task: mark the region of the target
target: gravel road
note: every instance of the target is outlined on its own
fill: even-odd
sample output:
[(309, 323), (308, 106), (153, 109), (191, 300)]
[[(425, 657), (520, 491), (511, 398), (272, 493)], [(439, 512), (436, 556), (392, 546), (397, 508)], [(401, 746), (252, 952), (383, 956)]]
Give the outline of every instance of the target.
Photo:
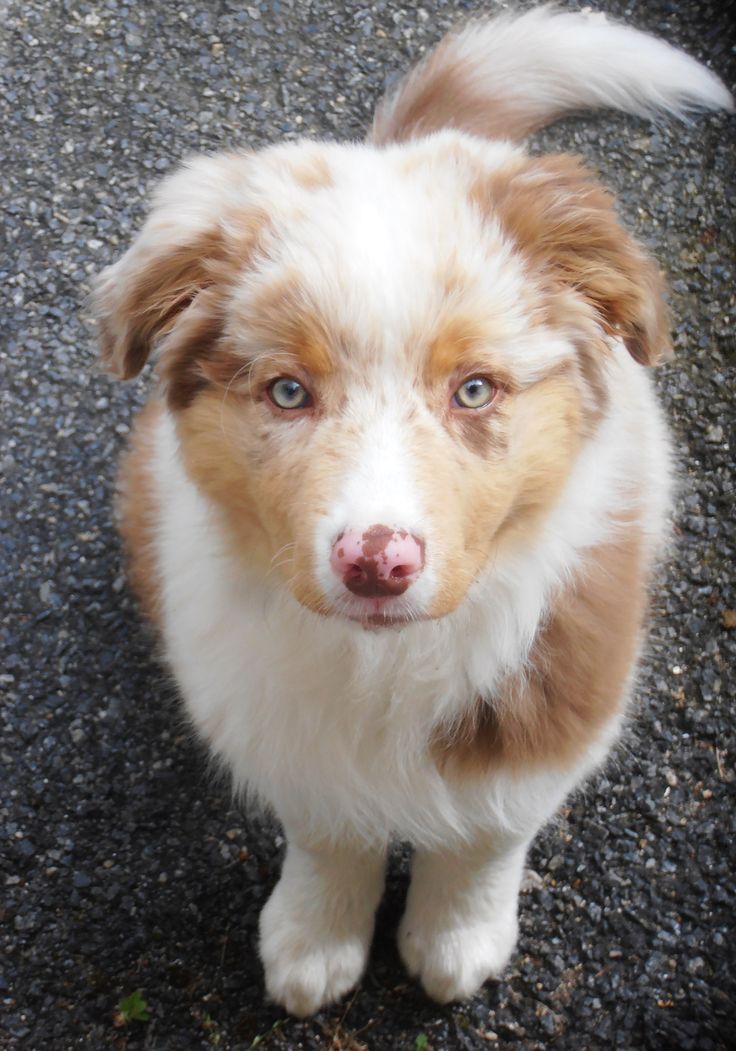
[[(428, 0), (420, 6), (377, 0), (142, 2), (138, 0), (7, 0), (2, 5), (0, 110), (6, 159), (0, 168), (5, 237), (0, 385), (1, 556), (0, 885), (0, 1047), (14, 1051), (322, 1048), (387, 1051), (424, 1048), (723, 1049), (734, 1046), (735, 1003), (736, 737), (731, 711), (736, 643), (733, 518), (735, 185), (734, 118), (711, 117), (686, 126), (605, 115), (568, 121), (538, 137), (533, 148), (567, 148), (587, 156), (617, 192), (627, 224), (655, 251), (670, 276), (676, 358), (657, 377), (674, 431), (681, 478), (673, 549), (654, 594), (651, 641), (629, 732), (615, 759), (574, 799), (531, 851), (518, 951), (504, 980), (488, 986), (469, 1004), (438, 1009), (405, 977), (393, 945), (406, 887), (407, 853), (395, 851), (369, 972), (352, 1000), (301, 1023), (265, 1002), (256, 942), (257, 914), (276, 880), (283, 843), (269, 823), (233, 811), (226, 786), (213, 779), (177, 708), (174, 693), (126, 586), (111, 510), (115, 462), (151, 380), (118, 386), (96, 371), (94, 337), (81, 309), (91, 276), (120, 253), (141, 221), (148, 189), (185, 154), (300, 136), (360, 137), (387, 77), (404, 68), (471, 4)], [(733, 86), (736, 73), (728, 3), (611, 0), (606, 8), (702, 56)]]

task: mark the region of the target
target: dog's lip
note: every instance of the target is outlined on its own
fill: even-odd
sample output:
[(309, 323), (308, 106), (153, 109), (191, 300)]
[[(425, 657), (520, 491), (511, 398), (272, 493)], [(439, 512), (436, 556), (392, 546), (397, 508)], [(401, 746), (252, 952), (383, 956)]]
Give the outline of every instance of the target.
[(427, 618), (421, 611), (405, 601), (402, 596), (382, 596), (370, 598), (359, 598), (352, 596), (348, 608), (338, 608), (333, 610), (333, 615), (370, 630), (385, 628), (397, 629)]
[(370, 599), (359, 599), (360, 605), (356, 603), (352, 605), (351, 609), (335, 610), (334, 613), (340, 618), (373, 630), (383, 627), (402, 627), (415, 621), (425, 619), (420, 612), (413, 610), (408, 610), (405, 603), (401, 602), (400, 609), (394, 610), (398, 600), (394, 597), (382, 597)]
[(367, 628), (375, 628), (390, 627), (397, 628), (408, 624), (419, 619), (415, 616), (396, 616), (380, 614), (371, 614), (367, 616), (350, 615), (349, 619), (355, 623)]
[(348, 620), (359, 625), (364, 628), (373, 630), (384, 628), (392, 628), (397, 629), (429, 618), (417, 611), (405, 611), (400, 613), (382, 612), (367, 612), (350, 612), (344, 615)]

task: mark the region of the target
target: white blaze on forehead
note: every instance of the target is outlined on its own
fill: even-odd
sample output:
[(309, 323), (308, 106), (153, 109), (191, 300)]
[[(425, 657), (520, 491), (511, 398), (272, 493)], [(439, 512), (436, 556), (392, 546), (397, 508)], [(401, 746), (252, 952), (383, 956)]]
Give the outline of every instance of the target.
[[(438, 136), (417, 144), (418, 162), (407, 167), (406, 153), (362, 147), (324, 147), (331, 174), (331, 184), (315, 194), (297, 188), (277, 193), (272, 262), (263, 275), (283, 269), (298, 278), (306, 301), (321, 314), (327, 328), (354, 336), (389, 363), (401, 357), (421, 333), (431, 340), (433, 320), (450, 310), (488, 324), (489, 350), (523, 386), (574, 353), (569, 341), (530, 323), (530, 304), (536, 294), (520, 250), (492, 218), (482, 218), (471, 203), (470, 190), (473, 180), (508, 161), (511, 150), (505, 146), (481, 150), (473, 140), (463, 139), (463, 150), (472, 155), (466, 165), (447, 154), (447, 136)], [(264, 179), (263, 192), (273, 203), (274, 191)]]
[(301, 284), (307, 302), (317, 308), (327, 325), (397, 341), (404, 337), (416, 315), (426, 311), (429, 295), (434, 293), (435, 253), (431, 246), (436, 239), (431, 211), (406, 178), (401, 178), (376, 151), (369, 151), (364, 165), (351, 165), (351, 150), (346, 150), (335, 166), (334, 184), (319, 194), (313, 194), (296, 215), (288, 211), (278, 216), (272, 250), (276, 264), (292, 273)]

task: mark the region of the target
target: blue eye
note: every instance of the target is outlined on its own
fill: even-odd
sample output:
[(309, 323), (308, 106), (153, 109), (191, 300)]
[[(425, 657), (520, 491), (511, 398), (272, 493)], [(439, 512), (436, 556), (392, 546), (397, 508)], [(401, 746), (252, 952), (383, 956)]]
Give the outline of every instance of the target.
[(477, 409), (484, 408), (492, 402), (496, 393), (496, 389), (490, 381), (483, 377), (469, 377), (454, 394), (453, 400), (459, 407), (467, 409)]
[(309, 406), (312, 401), (311, 395), (301, 383), (292, 377), (281, 377), (272, 382), (268, 389), (268, 394), (272, 402), (278, 407), (285, 410), (298, 410)]

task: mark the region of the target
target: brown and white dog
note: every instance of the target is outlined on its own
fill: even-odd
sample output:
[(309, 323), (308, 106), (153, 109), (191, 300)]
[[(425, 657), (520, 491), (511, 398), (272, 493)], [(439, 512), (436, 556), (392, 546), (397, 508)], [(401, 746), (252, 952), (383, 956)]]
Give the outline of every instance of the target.
[(610, 195), (573, 156), (530, 157), (513, 142), (567, 111), (604, 105), (635, 113), (732, 106), (729, 93), (712, 73), (673, 47), (600, 18), (543, 9), (469, 25), (447, 38), (380, 106), (366, 144), (300, 143), (191, 160), (157, 189), (150, 218), (130, 250), (98, 280), (95, 298), (105, 360), (124, 379), (138, 374), (156, 344), (164, 390), (140, 416), (121, 478), (122, 527), (137, 593), (159, 629), (193, 724), (242, 789), (277, 814), (289, 840), (282, 876), (261, 917), (261, 950), (269, 995), (295, 1014), (307, 1014), (348, 992), (364, 970), (390, 839), (409, 840), (415, 847), (412, 882), (398, 940), (406, 966), (440, 1002), (468, 996), (505, 966), (516, 941), (518, 888), (527, 846), (573, 786), (602, 761), (618, 733), (639, 654), (649, 572), (664, 530), (670, 477), (668, 441), (645, 368), (670, 353), (657, 266), (619, 224)]

